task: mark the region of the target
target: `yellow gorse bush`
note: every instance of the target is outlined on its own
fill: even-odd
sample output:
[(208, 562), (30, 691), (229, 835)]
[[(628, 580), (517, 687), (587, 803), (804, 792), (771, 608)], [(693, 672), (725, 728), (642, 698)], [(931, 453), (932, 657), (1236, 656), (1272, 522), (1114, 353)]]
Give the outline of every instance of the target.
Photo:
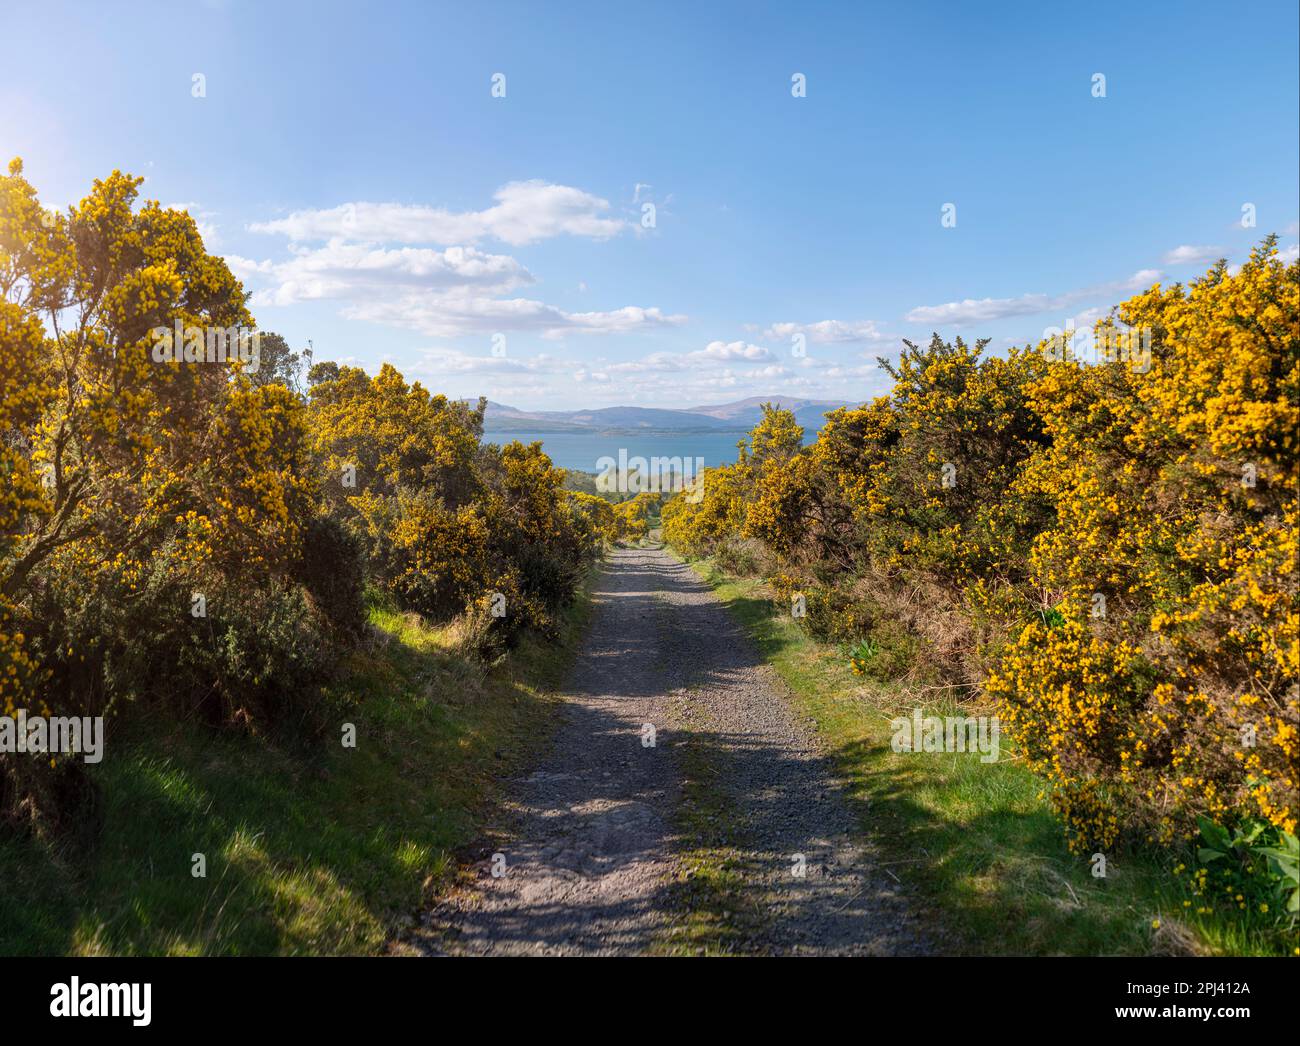
[(643, 491), (631, 498), (612, 506), (614, 532), (616, 539), (636, 541), (646, 537), (649, 529), (651, 511), (659, 504), (661, 496), (659, 493)]
[[(445, 618), (489, 607), (484, 640), (494, 642), (525, 626), (549, 627), (614, 521), (563, 491), (563, 475), (535, 445), (498, 448), (481, 444), (482, 410), (430, 394), (387, 365), (373, 378), (358, 369), (319, 363), (303, 395), (284, 340), (268, 333), (271, 368), (254, 374), (239, 361), (158, 361), (152, 353), (156, 328), (254, 329), (245, 292), (221, 258), (208, 253), (190, 215), (136, 199), (141, 180), (115, 171), (64, 213), (45, 211), (16, 159), (0, 179), (0, 715), (26, 710), (86, 715), (131, 708), (255, 725), (311, 708), (338, 657), (364, 630), (363, 586), (370, 584), (407, 608)], [(2, 816), (43, 788), (33, 764), (0, 756)], [(340, 482), (345, 466), (356, 484)]]
[[(312, 367), (308, 424), (330, 511), (363, 547), (371, 581), (404, 607), (443, 621), (481, 604), (490, 608), (479, 632), (494, 642), (528, 626), (546, 630), (554, 625), (554, 612), (571, 598), (587, 562), (613, 534), (616, 521), (608, 502), (602, 510), (563, 489), (564, 473), (542, 452), (540, 444), (482, 445), (483, 401), (474, 406), (430, 393), (386, 363), (373, 378), (360, 369), (328, 363)], [(489, 616), (494, 595), (505, 614)]]
[[(1291, 833), (1296, 830), (1299, 786), (1294, 738), (1297, 715), (1297, 434), (1300, 428), (1300, 291), (1296, 265), (1281, 266), (1269, 242), (1233, 275), (1220, 264), (1189, 287), (1154, 288), (1127, 301), (1103, 325), (1150, 330), (1153, 349), (1148, 369), (1121, 360), (1090, 368), (1059, 362), (1030, 392), (1052, 442), (1032, 464), (1033, 481), (1056, 507), (1056, 522), (1037, 535), (1031, 547), (1032, 583), (1054, 594), (1060, 613), (1087, 626), (1100, 642), (1131, 649), (1141, 661), (1143, 681), (1132, 703), (1110, 718), (1119, 744), (1090, 758), (1057, 757), (1050, 771), (1063, 784), (1088, 779), (1117, 797), (1133, 826), (1166, 839), (1190, 831), (1196, 812), (1224, 822), (1252, 813)], [(1050, 711), (1031, 712), (1060, 674), (1072, 686), (1124, 690), (1123, 671), (1101, 672), (1084, 659), (1066, 659), (1054, 668), (1042, 650), (1039, 668), (1011, 686), (1007, 672), (995, 673), (992, 688), (1021, 720), (1020, 736), (1030, 738), (1052, 728), (1074, 737), (1085, 731), (1086, 712), (1077, 708), (1053, 725)], [(1089, 613), (1100, 597), (1105, 615)]]
[(1253, 816), (1294, 833), (1299, 815), (1300, 599), (1297, 589), (1300, 434), (1300, 264), (1282, 265), (1271, 237), (1234, 273), (1221, 263), (1189, 286), (1155, 287), (1119, 305), (1094, 331), (1108, 357), (1085, 365), (1049, 341), (990, 359), (980, 343), (904, 345), (890, 396), (830, 414), (815, 443), (758, 459), (757, 449), (794, 424), (789, 412), (772, 412), (735, 465), (709, 471), (702, 503), (673, 498), (663, 510), (665, 538), (687, 554), (707, 554), (743, 537), (760, 542), (771, 556), (770, 579), (782, 600), (803, 597), (806, 626), (825, 638), (851, 642), (888, 635), (901, 622), (928, 650), (924, 658), (997, 699), (1005, 722), (1033, 767), (1044, 775), (1075, 850), (1105, 849), (1126, 837), (1172, 841), (1193, 833), (1198, 813), (1225, 824)]

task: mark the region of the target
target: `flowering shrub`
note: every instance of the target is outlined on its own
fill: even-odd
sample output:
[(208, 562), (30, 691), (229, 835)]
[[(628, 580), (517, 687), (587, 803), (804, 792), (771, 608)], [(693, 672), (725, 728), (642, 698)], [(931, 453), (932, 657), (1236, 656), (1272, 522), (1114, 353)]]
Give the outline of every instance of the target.
[(538, 442), (525, 445), (516, 441), (500, 449), (484, 448), (485, 480), (490, 491), (485, 510), (490, 525), (491, 575), (516, 577), (522, 600), (507, 625), (512, 632), (526, 625), (550, 634), (556, 625), (555, 612), (571, 602), (596, 549), (590, 539), (589, 518), (576, 510), (571, 494), (563, 489), (564, 471), (553, 466)]
[[(742, 538), (762, 544), (780, 603), (802, 599), (802, 622), (814, 635), (846, 644), (856, 671), (873, 671), (883, 654), (910, 646), (918, 660), (990, 693), (1031, 765), (1046, 778), (1072, 848), (1086, 854), (1132, 838), (1186, 843), (1196, 834), (1198, 816), (1229, 826), (1257, 822), (1294, 835), (1300, 810), (1300, 596), (1297, 588), (1298, 458), (1300, 433), (1300, 264), (1282, 265), (1270, 237), (1235, 274), (1219, 264), (1190, 286), (1154, 287), (1117, 307), (1095, 330), (1107, 358), (1083, 365), (1051, 342), (985, 358), (985, 342), (904, 346), (889, 397), (833, 413), (811, 447), (771, 439), (793, 425), (793, 417), (767, 416), (736, 464), (711, 471), (701, 504), (672, 499), (663, 510), (665, 539), (687, 555), (711, 554)], [(1129, 352), (1140, 332), (1151, 353)]]
[(632, 498), (614, 505), (613, 512), (616, 537), (621, 540), (636, 541), (645, 538), (648, 533), (651, 513), (660, 503), (660, 494), (642, 491)]
[[(442, 622), (469, 610), (488, 614), (475, 633), (493, 637), (485, 649), (522, 627), (551, 628), (554, 612), (572, 596), (587, 562), (613, 530), (613, 513), (563, 489), (564, 471), (555, 468), (538, 444), (480, 445), (484, 402), (474, 408), (408, 383), (388, 364), (373, 378), (360, 369), (318, 363), (310, 374), (310, 428), (330, 512), (354, 535), (365, 552), (371, 578), (401, 606)], [(505, 612), (494, 618), (489, 614), (492, 594), (505, 597)]]
[(720, 542), (740, 534), (745, 526), (750, 501), (760, 476), (767, 470), (777, 470), (799, 451), (803, 433), (792, 413), (764, 404), (762, 419), (752, 432), (748, 441), (740, 444), (738, 461), (732, 465), (703, 470), (697, 482), (703, 487), (694, 498), (678, 495), (668, 500), (661, 512), (664, 540), (690, 555), (710, 554)]
[[(269, 366), (255, 374), (236, 356), (199, 363), (154, 355), (156, 329), (252, 329), (245, 293), (222, 259), (208, 253), (190, 216), (137, 198), (141, 180), (115, 171), (65, 214), (46, 212), (16, 160), (0, 180), (0, 713), (99, 714), (139, 706), (159, 715), (191, 715), (254, 727), (308, 717), (320, 685), (364, 627), (363, 589), (367, 581), (407, 607), (444, 620), (504, 595), (506, 614), (491, 617), (494, 640), (524, 626), (546, 627), (574, 590), (610, 519), (579, 509), (539, 446), (481, 446), (482, 411), (428, 393), (387, 366), (376, 376), (330, 363), (313, 367), (310, 397), (298, 392), (294, 356), (282, 339), (268, 333)], [(0, 755), (0, 818), (41, 788), (11, 757)]]
[[(1119, 306), (1118, 321), (1153, 332), (1149, 369), (1116, 360), (1091, 368), (1056, 362), (1030, 392), (1052, 442), (1032, 465), (1026, 483), (1050, 497), (1057, 517), (1033, 539), (1031, 584), (1052, 594), (1059, 612), (1096, 644), (1131, 652), (1147, 666), (1135, 691), (1124, 663), (1101, 664), (1072, 652), (1054, 658), (1046, 645), (1026, 664), (1024, 633), (992, 678), (1025, 738), (1059, 733), (1051, 772), (1063, 781), (1086, 780), (1123, 791), (1128, 823), (1163, 839), (1194, 836), (1196, 814), (1227, 824), (1252, 815), (1293, 834), (1298, 817), (1297, 734), (1297, 509), (1296, 442), (1300, 421), (1300, 289), (1296, 264), (1284, 269), (1268, 242), (1233, 276), (1221, 264), (1189, 287), (1154, 288)], [(1108, 693), (1107, 748), (1075, 761), (1094, 729), (1084, 694)], [(1063, 687), (1071, 702), (1052, 708), (1050, 694)]]
[(618, 526), (612, 502), (603, 497), (581, 491), (570, 491), (570, 511), (574, 514), (575, 524), (582, 532), (586, 541), (592, 545), (593, 549), (600, 549), (615, 542), (618, 537)]
[(710, 553), (718, 542), (738, 532), (744, 518), (745, 498), (749, 468), (743, 463), (704, 470), (699, 477), (704, 489), (698, 501), (694, 502), (682, 494), (675, 495), (666, 502), (661, 511), (664, 540), (687, 554), (701, 555)]

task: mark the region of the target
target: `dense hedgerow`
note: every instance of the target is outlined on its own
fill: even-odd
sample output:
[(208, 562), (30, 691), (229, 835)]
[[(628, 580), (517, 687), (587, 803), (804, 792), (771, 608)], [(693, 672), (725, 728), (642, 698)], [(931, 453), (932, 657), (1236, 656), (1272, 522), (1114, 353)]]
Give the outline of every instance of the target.
[[(136, 199), (141, 180), (115, 172), (65, 213), (45, 212), (16, 160), (0, 180), (0, 713), (183, 716), (258, 729), (312, 719), (342, 653), (364, 634), (366, 586), (436, 620), (464, 615), (479, 646), (496, 647), (525, 625), (547, 629), (615, 528), (612, 510), (570, 495), (539, 445), (482, 446), (482, 412), (408, 384), (389, 366), (372, 378), (358, 369), (318, 364), (306, 396), (297, 388), (297, 360), (281, 337), (264, 334), (262, 368), (231, 362), (157, 362), (152, 355), (154, 328), (253, 328), (242, 287), (222, 260), (208, 253), (190, 216)], [(0, 816), (48, 809), (79, 762), (0, 755)]]
[[(1271, 238), (1234, 274), (1221, 264), (1190, 286), (1154, 287), (1117, 307), (1096, 329), (1097, 343), (1116, 348), (1099, 362), (1084, 364), (1052, 341), (988, 358), (981, 343), (905, 345), (889, 396), (831, 414), (814, 444), (800, 449), (789, 412), (769, 410), (736, 464), (708, 471), (700, 503), (675, 498), (663, 508), (665, 540), (687, 554), (733, 555), (747, 541), (783, 599), (802, 595), (811, 632), (864, 650), (899, 647), (901, 626), (918, 652), (913, 661), (991, 695), (1033, 767), (1046, 777), (1074, 850), (1088, 854), (1128, 838), (1173, 842), (1194, 836), (1199, 818), (1225, 825), (1262, 825), (1266, 834), (1296, 832), (1300, 650), (1297, 584), (1297, 434), (1300, 430), (1300, 264), (1280, 264)], [(1150, 335), (1150, 359), (1123, 349), (1137, 330)]]

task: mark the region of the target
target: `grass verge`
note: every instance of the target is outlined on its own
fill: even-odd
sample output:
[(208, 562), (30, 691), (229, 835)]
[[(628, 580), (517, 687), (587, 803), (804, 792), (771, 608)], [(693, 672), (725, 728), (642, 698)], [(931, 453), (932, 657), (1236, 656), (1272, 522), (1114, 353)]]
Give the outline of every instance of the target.
[(1172, 874), (1168, 856), (1133, 850), (1108, 855), (1105, 878), (1094, 877), (1090, 863), (1070, 855), (1043, 791), (1043, 783), (1010, 753), (995, 763), (982, 763), (975, 754), (913, 754), (892, 752), (890, 720), (920, 707), (925, 715), (980, 715), (980, 710), (855, 677), (840, 652), (810, 639), (790, 616), (777, 613), (768, 588), (760, 579), (730, 577), (709, 559), (691, 565), (711, 585), (790, 688), (797, 712), (814, 722), (861, 807), (863, 827), (891, 871), (907, 886), (915, 904), (924, 906), (950, 951), (966, 954), (1289, 954), (1295, 942), (1215, 914), (1199, 915), (1189, 894)]
[[(471, 841), (490, 806), (496, 785), (548, 738), (559, 687), (591, 605), (585, 588), (553, 643), (530, 636), (491, 670), (459, 654), (454, 629), (430, 629), (415, 617), (373, 608), (376, 643), (352, 656), (346, 674), (326, 697), (339, 719), (338, 732), (298, 745), (174, 724), (152, 728), (140, 723), (110, 738), (109, 756), (93, 769), (100, 821), (88, 844), (0, 836), (0, 954), (379, 954), (454, 873), (455, 853)], [(342, 746), (343, 722), (356, 725), (356, 747)], [(195, 854), (205, 857), (206, 877), (194, 877)]]

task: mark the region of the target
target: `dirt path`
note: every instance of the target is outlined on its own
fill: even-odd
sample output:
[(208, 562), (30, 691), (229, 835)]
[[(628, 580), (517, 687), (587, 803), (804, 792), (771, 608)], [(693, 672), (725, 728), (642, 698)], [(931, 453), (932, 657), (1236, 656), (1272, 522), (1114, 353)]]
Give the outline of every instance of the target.
[[(682, 880), (700, 846), (700, 824), (727, 840), (730, 902), (742, 912), (740, 930), (728, 926), (726, 950), (771, 954), (899, 954), (925, 951), (922, 935), (888, 878), (851, 839), (854, 815), (809, 727), (796, 721), (780, 682), (708, 587), (693, 571), (659, 548), (614, 551), (596, 586), (594, 620), (573, 672), (554, 746), (539, 770), (512, 787), (511, 828), (496, 857), (480, 862), (474, 887), (457, 892), (428, 916), (424, 942), (428, 951), (475, 954), (635, 954), (665, 947), (697, 913)], [(720, 926), (735, 913), (719, 913)]]

